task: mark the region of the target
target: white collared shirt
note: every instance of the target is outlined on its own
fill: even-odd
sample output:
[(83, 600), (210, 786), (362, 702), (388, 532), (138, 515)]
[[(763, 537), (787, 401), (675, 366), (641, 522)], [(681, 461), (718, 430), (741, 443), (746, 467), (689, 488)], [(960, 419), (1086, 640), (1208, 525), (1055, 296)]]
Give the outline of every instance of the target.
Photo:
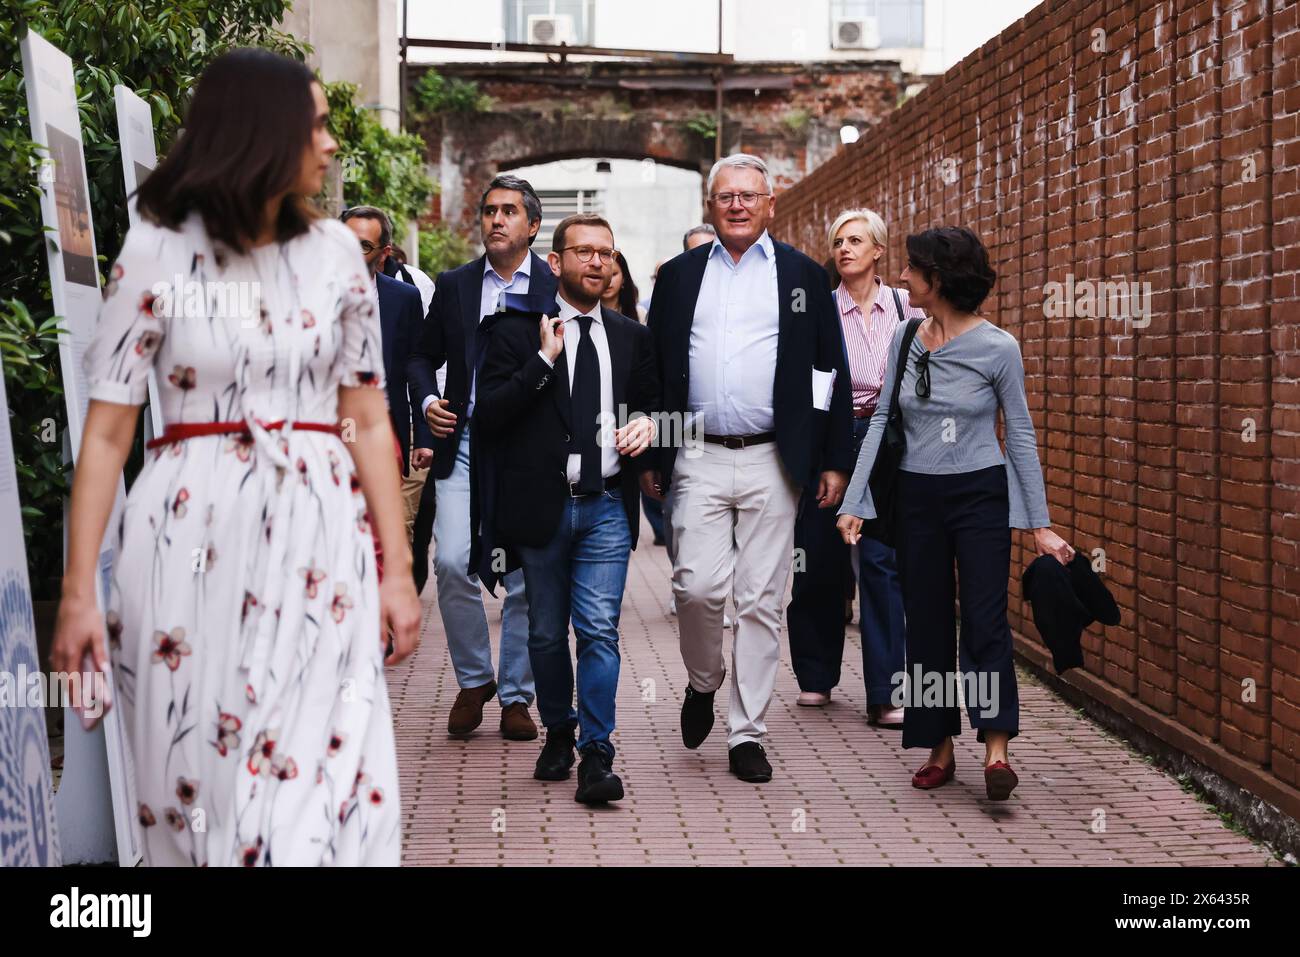
[(717, 238), (710, 249), (694, 315), (689, 344), (690, 367), (688, 405), (691, 412), (702, 417), (704, 432), (726, 435), (750, 435), (774, 430), (773, 397), (779, 330), (778, 286), (774, 247), (766, 229), (737, 263)]
[[(529, 249), (521, 263), (508, 281), (499, 275), (486, 257), (481, 287), (480, 307), (478, 314), (478, 323), (485, 316), (496, 312), (498, 304), (503, 293), (527, 294), (530, 289), (532, 253)], [(466, 414), (467, 418), (473, 411), (476, 395), (476, 372), (471, 360), (469, 365), (470, 387), (469, 403)], [(431, 395), (424, 398), (422, 404), (422, 412), (427, 412), (427, 408), (436, 397)], [(474, 354), (474, 343), (472, 339), (467, 344), (467, 349), (470, 356)]]
[[(599, 366), (600, 392), (600, 429), (598, 440), (601, 450), (601, 477), (609, 478), (619, 472), (619, 456), (613, 436), (613, 429), (616, 425), (612, 377), (612, 363), (601, 308), (598, 303), (589, 314), (580, 312), (557, 293), (558, 317), (564, 322), (563, 353), (567, 361), (570, 395), (572, 391), (578, 347), (581, 339), (581, 325), (577, 318), (582, 315), (590, 315), (593, 320), (590, 326), (591, 339), (595, 347)], [(581, 477), (581, 455), (576, 453), (569, 453), (566, 469), (569, 483), (577, 483)], [(554, 363), (539, 351), (539, 355), (553, 367)]]

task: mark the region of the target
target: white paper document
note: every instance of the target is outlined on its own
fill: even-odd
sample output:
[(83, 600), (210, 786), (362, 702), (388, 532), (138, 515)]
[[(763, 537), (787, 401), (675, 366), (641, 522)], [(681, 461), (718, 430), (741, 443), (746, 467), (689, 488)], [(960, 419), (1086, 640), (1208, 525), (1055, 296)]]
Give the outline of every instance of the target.
[(812, 403), (815, 409), (829, 412), (837, 370), (826, 372), (813, 368), (812, 373)]

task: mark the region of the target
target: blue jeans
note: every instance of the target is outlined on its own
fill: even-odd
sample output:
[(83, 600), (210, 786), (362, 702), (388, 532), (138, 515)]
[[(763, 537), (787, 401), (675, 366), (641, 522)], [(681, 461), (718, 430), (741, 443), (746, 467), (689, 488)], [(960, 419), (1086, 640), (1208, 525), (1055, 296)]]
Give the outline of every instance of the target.
[[(518, 547), (528, 594), (528, 649), (535, 680), (539, 718), (548, 729), (577, 724), (579, 750), (595, 745), (611, 757), (615, 753), (609, 738), (615, 727), (615, 699), (620, 666), (618, 626), (631, 546), (631, 537), (619, 489), (588, 497), (568, 499), (555, 535), (545, 547)], [(568, 642), (570, 619), (576, 636), (577, 662), (577, 710), (573, 706), (575, 673)]]
[(895, 550), (863, 534), (858, 543), (860, 611), (860, 624), (868, 704), (889, 706), (895, 685), (894, 676), (904, 669), (906, 637), (904, 604), (898, 576)]
[(516, 702), (530, 704), (535, 696), (527, 649), (527, 600), (524, 577), (518, 569), (506, 576), (498, 670), (494, 673), (489, 629), (479, 579), (468, 575), (470, 547), (470, 430), (467, 423), (460, 441), (455, 466), (448, 478), (436, 481), (437, 508), (433, 526), (435, 545), (434, 559), (438, 602), (449, 651), (460, 689), (475, 688), (497, 680), (499, 700), (503, 707)]

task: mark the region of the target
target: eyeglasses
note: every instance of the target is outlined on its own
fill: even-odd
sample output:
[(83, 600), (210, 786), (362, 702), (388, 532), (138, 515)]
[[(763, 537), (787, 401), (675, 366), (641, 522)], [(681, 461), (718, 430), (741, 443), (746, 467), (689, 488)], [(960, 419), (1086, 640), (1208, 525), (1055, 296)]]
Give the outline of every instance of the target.
[(614, 261), (618, 251), (610, 248), (598, 249), (588, 245), (573, 246), (565, 247), (559, 251), (561, 252), (573, 250), (580, 261), (586, 263), (590, 262), (594, 256), (598, 256), (602, 264), (609, 264)]
[(931, 394), (930, 370), (928, 364), (930, 357), (930, 353), (927, 349), (916, 361), (917, 375), (915, 385), (915, 393), (918, 398), (929, 398)]
[(737, 198), (744, 208), (753, 208), (760, 197), (770, 196), (770, 193), (762, 193), (751, 191), (725, 192), (715, 194), (710, 198), (712, 202), (720, 206), (730, 207)]
[(376, 244), (366, 240), (360, 240), (360, 246), (364, 253), (369, 254), (381, 248)]

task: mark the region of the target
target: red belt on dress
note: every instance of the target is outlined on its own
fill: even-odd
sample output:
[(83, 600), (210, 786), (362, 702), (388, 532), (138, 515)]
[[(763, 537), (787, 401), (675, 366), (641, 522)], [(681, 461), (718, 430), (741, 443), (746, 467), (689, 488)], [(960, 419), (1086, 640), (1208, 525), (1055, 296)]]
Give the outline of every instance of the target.
[[(251, 437), (251, 432), (245, 420), (229, 422), (186, 423), (174, 423), (167, 425), (162, 435), (148, 442), (146, 447), (151, 450), (166, 445), (192, 438), (212, 435), (231, 434), (243, 434)], [(337, 423), (304, 422), (296, 421), (292, 423), (293, 430), (323, 432), (341, 434), (341, 430)], [(280, 420), (268, 423), (260, 423), (265, 430), (277, 430), (286, 426), (286, 420)]]

